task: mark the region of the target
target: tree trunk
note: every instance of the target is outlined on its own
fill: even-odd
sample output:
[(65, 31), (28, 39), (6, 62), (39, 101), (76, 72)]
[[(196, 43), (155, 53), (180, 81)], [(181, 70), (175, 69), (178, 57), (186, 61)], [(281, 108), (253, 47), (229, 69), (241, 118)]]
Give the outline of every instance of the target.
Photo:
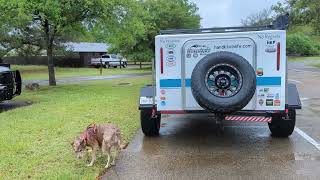
[(52, 26), (51, 29), (49, 23), (48, 19), (45, 19), (44, 22), (43, 26), (46, 37), (45, 36), (46, 40), (47, 54), (48, 63), (48, 67), (49, 83), (50, 86), (54, 86), (56, 85), (55, 72), (54, 66), (53, 51), (53, 45), (55, 33), (56, 30)]
[(142, 62), (140, 60), (140, 69), (142, 69)]
[(56, 85), (55, 72), (54, 66), (53, 53), (52, 54), (53, 50), (52, 46), (48, 46), (47, 50), (48, 66), (49, 81), (49, 85), (51, 86), (55, 86)]

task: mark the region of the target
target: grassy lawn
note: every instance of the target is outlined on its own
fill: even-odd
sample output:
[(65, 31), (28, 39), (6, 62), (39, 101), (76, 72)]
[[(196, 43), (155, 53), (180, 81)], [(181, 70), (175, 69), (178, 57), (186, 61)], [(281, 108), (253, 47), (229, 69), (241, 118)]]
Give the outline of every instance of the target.
[(311, 64), (311, 65), (315, 67), (320, 68), (320, 62), (315, 63)]
[(295, 57), (289, 56), (288, 59), (290, 61), (296, 61), (311, 60), (320, 60), (320, 56), (316, 56), (306, 57)]
[[(13, 69), (17, 69), (21, 72), (23, 80), (29, 80), (48, 79), (48, 73), (47, 66), (25, 65), (13, 65), (12, 67)], [(101, 74), (100, 73), (99, 69), (93, 68), (68, 68), (56, 67), (56, 78), (78, 77), (81, 76), (98, 76)], [(102, 75), (107, 76), (105, 75), (125, 74), (140, 73), (151, 72), (151, 68), (149, 67), (143, 67), (142, 69), (136, 68), (127, 68), (123, 69), (117, 68), (103, 69), (103, 71)]]
[[(117, 125), (121, 128), (124, 140), (128, 142), (132, 138), (139, 126), (138, 96), (140, 87), (150, 82), (150, 78), (132, 78), (127, 79), (108, 81), (98, 81), (69, 85), (60, 85), (56, 87), (42, 87), (38, 92), (33, 92), (25, 90), (21, 96), (15, 99), (20, 100), (33, 101), (33, 105), (1, 113), (0, 114), (0, 122), (1, 126), (0, 135), (0, 179), (25, 179), (29, 178), (40, 179), (94, 179), (102, 171), (106, 161), (104, 157), (98, 156), (98, 162), (92, 167), (85, 167), (89, 159), (87, 158), (79, 160), (75, 158), (70, 144), (87, 126), (93, 122), (100, 123), (113, 123)], [(133, 83), (128, 86), (118, 86), (117, 83)]]

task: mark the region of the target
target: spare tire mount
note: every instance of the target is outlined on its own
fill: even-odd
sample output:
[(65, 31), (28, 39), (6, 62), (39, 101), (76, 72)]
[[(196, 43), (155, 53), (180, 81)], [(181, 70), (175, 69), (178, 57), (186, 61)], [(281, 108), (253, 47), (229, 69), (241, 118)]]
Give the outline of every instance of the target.
[(236, 95), (241, 88), (242, 86), (242, 76), (238, 69), (236, 68), (232, 65), (223, 63), (224, 64), (218, 64), (210, 68), (207, 72), (205, 82), (206, 82), (206, 86), (211, 93), (215, 96), (222, 97), (228, 97)]
[(239, 55), (231, 52), (220, 51), (220, 52), (211, 53), (199, 61), (193, 70), (191, 78), (191, 90), (195, 99), (201, 107), (214, 113), (230, 113), (241, 110), (243, 108), (250, 102), (256, 90), (256, 76), (254, 68), (251, 65), (246, 59)]

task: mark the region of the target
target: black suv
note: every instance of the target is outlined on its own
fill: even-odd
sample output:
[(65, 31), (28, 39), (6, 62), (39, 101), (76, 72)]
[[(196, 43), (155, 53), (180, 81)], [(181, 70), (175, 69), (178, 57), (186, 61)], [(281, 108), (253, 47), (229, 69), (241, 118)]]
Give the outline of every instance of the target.
[(21, 94), (21, 90), (22, 84), (20, 73), (19, 71), (14, 71), (10, 70), (10, 65), (8, 64), (0, 64), (0, 102), (7, 100), (11, 100), (13, 97)]

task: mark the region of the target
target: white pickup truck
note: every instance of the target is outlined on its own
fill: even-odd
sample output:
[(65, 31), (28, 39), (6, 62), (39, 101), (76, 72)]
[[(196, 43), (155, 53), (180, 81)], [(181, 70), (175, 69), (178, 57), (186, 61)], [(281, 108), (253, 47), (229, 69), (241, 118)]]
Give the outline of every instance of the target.
[(218, 124), (222, 124), (223, 120), (236, 121), (251, 121), (268, 123), (272, 135), (286, 137), (292, 134), (295, 126), (296, 110), (301, 108), (301, 104), (296, 86), (287, 82), (286, 39), (286, 30), (287, 25), (282, 22), (286, 18), (280, 17), (272, 25), (249, 27), (235, 27), (221, 28), (169, 30), (163, 31), (155, 38), (155, 44), (154, 81), (153, 85), (142, 88), (140, 98), (141, 124), (143, 133), (148, 136), (158, 135), (160, 127), (161, 114), (213, 113)]
[(92, 58), (91, 61), (91, 66), (99, 67), (101, 66), (105, 68), (107, 67), (108, 68), (112, 67), (116, 68), (122, 66), (120, 67), (126, 68), (127, 66), (127, 60), (121, 56), (113, 54), (105, 54), (98, 58)]

